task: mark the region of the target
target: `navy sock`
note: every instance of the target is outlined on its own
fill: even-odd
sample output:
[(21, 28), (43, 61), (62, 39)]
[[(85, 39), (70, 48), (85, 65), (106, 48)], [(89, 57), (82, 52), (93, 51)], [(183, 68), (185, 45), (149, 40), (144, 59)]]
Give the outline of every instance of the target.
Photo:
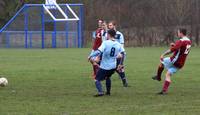
[(95, 83), (96, 87), (97, 90), (99, 94), (102, 94), (103, 92), (101, 82), (97, 80)]
[(118, 72), (119, 75), (124, 85), (125, 83), (126, 85), (127, 81), (125, 76), (125, 72)]
[(125, 72), (118, 72), (119, 75), (122, 80), (126, 79), (125, 74)]
[(109, 78), (107, 79), (106, 80), (106, 87), (107, 93), (110, 93), (111, 87), (111, 79)]

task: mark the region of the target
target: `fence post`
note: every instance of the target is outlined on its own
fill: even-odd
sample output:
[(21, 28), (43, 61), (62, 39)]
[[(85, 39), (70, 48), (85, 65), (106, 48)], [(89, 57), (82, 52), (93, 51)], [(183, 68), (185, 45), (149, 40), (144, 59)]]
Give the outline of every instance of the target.
[[(66, 21), (65, 30), (66, 42), (66, 48), (68, 48), (68, 37), (69, 33), (68, 30), (69, 32), (68, 25), (68, 21)], [(65, 10), (66, 15), (68, 16), (67, 13), (68, 15), (67, 7)]]
[(30, 48), (32, 48), (32, 32), (30, 32), (29, 35), (29, 39), (30, 41), (29, 40), (30, 44)]
[(24, 11), (25, 9), (24, 14), (24, 32), (25, 36), (23, 37), (25, 37), (24, 42), (24, 47), (27, 48), (28, 48), (28, 8), (27, 7), (29, 6), (25, 6), (25, 7)]
[(6, 48), (10, 48), (10, 33), (8, 32), (6, 32)]
[(55, 31), (57, 31), (56, 26), (56, 21), (54, 19), (53, 23), (54, 21), (54, 30), (52, 39), (53, 41), (52, 46), (53, 44), (53, 48), (54, 48), (58, 47), (56, 45), (56, 36), (57, 32)]
[(45, 37), (44, 39), (45, 36), (45, 32), (44, 34), (45, 30), (45, 18), (44, 11), (44, 7), (42, 7), (41, 10), (41, 23), (42, 27), (41, 32), (41, 40), (42, 44), (41, 42), (42, 48), (43, 50), (45, 47), (45, 42), (44, 44), (45, 40), (44, 42)]
[(83, 28), (82, 30), (82, 26), (83, 12), (83, 7), (84, 6), (80, 5), (79, 12), (79, 19), (77, 23), (78, 23), (78, 48), (81, 48), (82, 46), (82, 36), (83, 38), (82, 34)]

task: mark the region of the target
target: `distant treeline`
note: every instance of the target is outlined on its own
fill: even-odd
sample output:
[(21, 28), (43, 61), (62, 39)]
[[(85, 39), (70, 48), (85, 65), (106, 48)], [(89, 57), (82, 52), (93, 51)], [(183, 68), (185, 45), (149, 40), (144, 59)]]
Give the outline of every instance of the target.
[[(118, 24), (118, 29), (124, 33), (126, 41), (126, 46), (158, 46), (166, 44), (175, 40), (175, 30), (180, 27), (184, 27), (188, 29), (189, 35), (195, 45), (199, 45), (200, 15), (200, 0), (57, 0), (58, 3), (66, 3), (66, 1), (72, 3), (83, 3), (85, 7), (85, 22), (84, 26), (85, 32), (85, 45), (89, 45), (91, 37), (91, 31), (96, 30), (97, 20), (100, 19), (104, 19), (108, 21), (111, 20), (116, 20)], [(45, 0), (0, 0), (0, 22), (1, 26), (7, 22), (10, 17), (12, 17), (15, 12), (25, 3), (41, 3)]]

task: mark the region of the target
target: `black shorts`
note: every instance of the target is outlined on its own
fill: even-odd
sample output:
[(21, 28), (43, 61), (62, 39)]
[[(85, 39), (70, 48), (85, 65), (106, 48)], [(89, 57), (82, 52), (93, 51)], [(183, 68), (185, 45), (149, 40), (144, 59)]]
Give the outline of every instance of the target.
[(97, 73), (96, 78), (96, 80), (101, 81), (106, 79), (107, 78), (111, 77), (112, 75), (112, 73), (113, 75), (116, 69), (109, 70), (105, 70), (100, 68)]

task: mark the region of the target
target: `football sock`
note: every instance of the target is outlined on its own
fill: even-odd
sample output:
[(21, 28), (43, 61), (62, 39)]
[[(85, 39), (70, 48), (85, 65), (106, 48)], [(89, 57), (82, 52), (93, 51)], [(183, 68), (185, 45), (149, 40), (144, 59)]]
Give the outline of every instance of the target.
[(163, 66), (159, 66), (157, 72), (157, 76), (160, 80), (161, 79), (162, 71), (163, 73), (164, 67)]
[(92, 76), (94, 80), (96, 78), (96, 74), (97, 74), (99, 68), (98, 65), (92, 65), (93, 67), (93, 76)]
[(99, 68), (98, 65), (93, 65), (94, 67), (94, 74), (96, 75)]
[(111, 87), (111, 80), (112, 79), (108, 78), (106, 80), (106, 87), (107, 93), (110, 93)]
[(125, 72), (118, 72), (119, 75), (123, 83), (127, 83), (126, 77), (125, 76)]
[(93, 69), (93, 75), (96, 75), (95, 71), (95, 67), (96, 66), (92, 65)]
[(169, 81), (165, 81), (163, 85), (163, 91), (166, 92), (167, 92), (169, 87), (170, 83)]
[(97, 80), (95, 83), (96, 87), (97, 90), (99, 94), (102, 94), (103, 92), (101, 82)]

